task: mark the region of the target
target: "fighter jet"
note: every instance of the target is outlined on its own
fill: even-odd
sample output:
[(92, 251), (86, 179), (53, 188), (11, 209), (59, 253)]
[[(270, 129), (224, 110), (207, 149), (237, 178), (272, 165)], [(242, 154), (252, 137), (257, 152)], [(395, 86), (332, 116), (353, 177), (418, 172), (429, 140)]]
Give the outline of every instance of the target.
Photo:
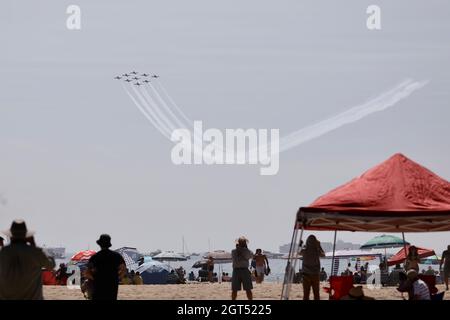
[(130, 75), (126, 73), (121, 76), (127, 77)]
[(123, 77), (117, 76), (113, 79), (117, 79), (118, 80), (122, 78)]
[(154, 78), (158, 78), (159, 76), (155, 74), (153, 74), (152, 77)]
[(149, 83), (151, 82), (149, 80), (145, 80), (142, 82)]
[(124, 80), (127, 82), (131, 82), (133, 80), (129, 79)]
[(136, 75), (138, 73), (136, 71), (133, 71), (129, 73), (132, 74)]
[(141, 75), (145, 77), (149, 76), (149, 74), (144, 73)]
[(137, 80), (141, 79), (139, 77), (135, 77), (131, 79)]
[(133, 85), (141, 86), (139, 85), (143, 85), (141, 83), (137, 82)]

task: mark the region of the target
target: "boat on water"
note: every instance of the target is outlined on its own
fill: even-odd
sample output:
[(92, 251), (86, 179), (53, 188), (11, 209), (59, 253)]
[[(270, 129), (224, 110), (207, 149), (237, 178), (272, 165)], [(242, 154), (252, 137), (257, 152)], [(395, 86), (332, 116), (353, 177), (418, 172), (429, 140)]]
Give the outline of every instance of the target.
[(44, 247), (43, 249), (46, 254), (56, 259), (65, 259), (66, 257), (66, 248), (62, 247)]

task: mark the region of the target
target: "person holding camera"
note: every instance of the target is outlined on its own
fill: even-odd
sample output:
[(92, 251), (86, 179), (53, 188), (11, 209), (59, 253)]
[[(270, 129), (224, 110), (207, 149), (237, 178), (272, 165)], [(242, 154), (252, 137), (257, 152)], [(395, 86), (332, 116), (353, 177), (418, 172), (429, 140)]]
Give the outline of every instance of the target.
[(0, 251), (0, 299), (17, 300), (43, 300), (43, 293), (41, 272), (43, 268), (52, 270), (55, 266), (54, 258), (46, 256), (42, 249), (36, 246), (32, 232), (28, 231), (24, 220), (14, 220), (9, 230), (2, 232), (10, 238), (10, 244), (4, 247)]
[(303, 291), (304, 293), (303, 300), (309, 300), (310, 291), (313, 290), (314, 300), (320, 300), (320, 270), (321, 272), (320, 257), (326, 256), (319, 242), (314, 235), (310, 235), (306, 241), (306, 245), (301, 249), (300, 253), (303, 257), (303, 263), (302, 267), (303, 271)]

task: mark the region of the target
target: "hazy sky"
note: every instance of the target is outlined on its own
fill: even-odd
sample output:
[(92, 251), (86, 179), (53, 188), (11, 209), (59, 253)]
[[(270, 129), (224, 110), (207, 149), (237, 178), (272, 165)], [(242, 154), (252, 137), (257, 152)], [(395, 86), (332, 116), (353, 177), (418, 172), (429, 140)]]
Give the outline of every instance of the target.
[[(31, 1), (3, 0), (0, 6), (0, 192), (8, 203), (0, 206), (0, 227), (7, 230), (13, 218), (25, 218), (30, 228), (36, 230), (36, 240), (40, 245), (66, 245), (69, 251), (96, 247), (95, 241), (100, 233), (111, 233), (114, 246), (130, 245), (146, 251), (158, 248), (180, 250), (183, 235), (190, 251), (206, 251), (210, 242), (211, 249), (232, 249), (235, 237), (247, 235), (251, 247), (277, 251), (279, 245), (289, 242), (297, 209), (396, 153), (401, 152), (448, 180), (450, 176), (449, 120), (450, 54), (450, 1), (286, 1), (250, 0), (130, 1)], [(429, 84), (388, 110), (377, 113), (281, 154), (279, 175), (261, 177), (257, 166), (174, 166), (170, 159), (171, 143), (157, 132), (138, 111), (120, 85), (111, 77), (132, 70), (157, 73), (176, 102), (191, 119), (202, 120), (205, 127), (223, 128), (279, 128), (281, 136), (346, 110), (392, 87), (407, 77), (417, 80), (432, 80)], [(441, 251), (450, 242), (449, 232), (429, 234), (407, 234), (407, 241)], [(371, 4), (380, 5), (382, 30), (372, 32), (366, 28), (366, 7)], [(71, 31), (66, 28), (66, 9), (71, 3), (81, 6), (81, 30)], [(337, 237), (347, 241), (364, 242), (376, 234), (342, 232)], [(333, 232), (321, 232), (316, 235), (323, 241), (331, 241)]]

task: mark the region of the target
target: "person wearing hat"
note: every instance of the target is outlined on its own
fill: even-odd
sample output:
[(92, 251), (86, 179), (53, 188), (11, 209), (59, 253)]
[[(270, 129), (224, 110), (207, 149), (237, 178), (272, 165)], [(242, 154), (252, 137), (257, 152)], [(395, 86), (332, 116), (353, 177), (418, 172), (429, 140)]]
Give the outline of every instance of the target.
[(4, 247), (0, 251), (0, 299), (17, 300), (43, 300), (42, 276), (41, 278), (42, 268), (52, 269), (56, 266), (53, 258), (47, 257), (41, 248), (36, 247), (33, 236), (33, 232), (28, 231), (26, 224), (23, 220), (14, 220), (11, 225), (10, 229), (4, 232), (10, 239), (10, 244)]
[(231, 296), (232, 300), (236, 300), (238, 291), (239, 291), (243, 288), (246, 292), (247, 297), (249, 300), (253, 300), (252, 290), (253, 288), (250, 270), (249, 269), (249, 260), (253, 258), (253, 252), (248, 249), (247, 246), (248, 241), (245, 237), (241, 237), (236, 240), (236, 248), (231, 252), (232, 256), (232, 264), (233, 270), (231, 282), (232, 282), (232, 294)]
[(345, 296), (342, 297), (341, 300), (375, 300), (375, 299), (371, 297), (365, 296), (362, 286), (353, 286), (349, 291), (349, 293)]
[(431, 297), (429, 289), (426, 283), (418, 277), (418, 273), (415, 269), (411, 269), (407, 271), (407, 276), (409, 300), (431, 300)]
[(102, 234), (96, 242), (100, 246), (101, 250), (94, 255), (89, 259), (87, 276), (92, 280), (92, 300), (117, 300), (119, 280), (125, 271), (126, 270), (124, 258), (118, 253), (109, 249), (111, 246), (111, 237), (106, 234)]

